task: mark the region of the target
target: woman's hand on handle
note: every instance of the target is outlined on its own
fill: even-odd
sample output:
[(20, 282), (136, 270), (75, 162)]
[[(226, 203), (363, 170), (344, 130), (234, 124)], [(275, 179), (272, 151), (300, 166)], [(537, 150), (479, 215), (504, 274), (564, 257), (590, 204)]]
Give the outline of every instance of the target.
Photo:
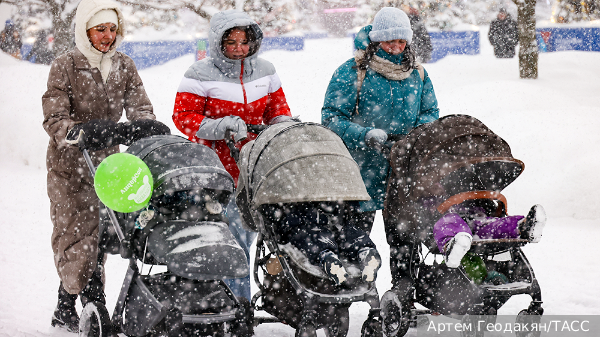
[(383, 130), (374, 128), (368, 131), (365, 135), (364, 140), (366, 144), (366, 145), (379, 151), (381, 150), (381, 149), (385, 144), (388, 138), (388, 137), (387, 133)]
[(143, 119), (129, 122), (119, 123), (108, 120), (95, 119), (85, 123), (76, 124), (67, 134), (66, 138), (66, 142), (73, 145), (78, 145), (81, 150), (86, 149), (92, 151), (97, 151), (121, 144), (129, 146), (134, 142), (138, 140), (149, 136), (170, 134), (170, 129), (164, 124), (158, 121), (147, 119)]
[(224, 140), (228, 134), (232, 134), (235, 142), (239, 142), (247, 137), (247, 128), (245, 122), (238, 116), (228, 116), (218, 119), (204, 118), (196, 134), (198, 138), (209, 140)]
[(118, 127), (117, 123), (110, 120), (95, 119), (88, 122), (77, 124), (68, 131), (65, 141), (72, 145), (78, 145), (82, 149), (87, 149), (93, 151), (101, 150), (113, 146), (120, 144), (121, 138), (117, 131)]

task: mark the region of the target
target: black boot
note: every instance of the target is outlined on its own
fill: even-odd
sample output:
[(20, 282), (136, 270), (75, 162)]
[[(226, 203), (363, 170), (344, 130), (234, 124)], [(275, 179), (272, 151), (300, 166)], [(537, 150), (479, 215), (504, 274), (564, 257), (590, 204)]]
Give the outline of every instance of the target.
[(105, 294), (103, 288), (103, 284), (101, 276), (101, 272), (98, 268), (92, 275), (88, 283), (85, 288), (81, 291), (80, 295), (80, 299), (83, 307), (90, 302), (101, 302), (102, 304), (106, 304), (105, 298)]
[(79, 329), (79, 318), (75, 308), (75, 302), (78, 296), (70, 294), (66, 291), (61, 283), (59, 287), (58, 294), (58, 303), (53, 315), (51, 323), (52, 327), (60, 327), (65, 329), (70, 332), (78, 333)]

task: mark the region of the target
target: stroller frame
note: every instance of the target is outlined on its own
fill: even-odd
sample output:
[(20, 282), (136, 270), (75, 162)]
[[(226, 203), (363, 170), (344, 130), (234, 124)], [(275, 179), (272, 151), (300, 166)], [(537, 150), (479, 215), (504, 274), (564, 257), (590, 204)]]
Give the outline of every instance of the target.
[[(335, 294), (327, 294), (310, 289), (302, 284), (293, 269), (288, 254), (282, 251), (274, 238), (274, 234), (267, 230), (258, 233), (254, 266), (254, 279), (259, 290), (252, 298), (251, 305), (256, 311), (265, 310), (264, 306), (256, 305), (259, 299), (264, 299), (269, 291), (260, 279), (261, 271), (263, 275), (269, 274), (266, 265), (274, 256), (281, 267), (281, 273), (290, 284), (295, 292), (300, 297), (302, 304), (301, 320), (297, 323), (296, 336), (315, 336), (318, 328), (319, 306), (323, 305), (340, 306), (344, 307), (356, 302), (367, 302), (370, 306), (369, 315), (363, 326), (363, 336), (375, 336), (380, 327), (379, 316), (379, 294), (373, 282), (366, 289), (362, 288), (358, 290)], [(349, 316), (339, 318), (338, 325), (331, 327), (323, 326), (328, 332), (330, 336), (345, 336), (348, 331)], [(254, 317), (255, 325), (275, 322), (288, 323), (273, 317)]]
[[(531, 296), (531, 301), (527, 309), (521, 310), (517, 316), (517, 323), (539, 323), (543, 314), (541, 289), (532, 267), (521, 248), (528, 241), (520, 239), (492, 239), (488, 240), (473, 240), (470, 251), (480, 255), (485, 252), (493, 252), (488, 255), (484, 255), (484, 261), (488, 270), (505, 270), (511, 268), (513, 272), (508, 283), (493, 284), (478, 284), (473, 283), (462, 265), (454, 270), (436, 262), (438, 257), (442, 255), (438, 252), (429, 252), (423, 256), (423, 243), (418, 240), (411, 241), (409, 271), (412, 284), (408, 286), (408, 293), (395, 289), (390, 290), (382, 296), (382, 308), (389, 302), (397, 301), (402, 304), (402, 312), (397, 314), (400, 319), (398, 323), (399, 328), (397, 332), (385, 336), (403, 336), (407, 333), (409, 328), (427, 325), (429, 320), (425, 315), (437, 315), (441, 314), (460, 319), (463, 324), (478, 326), (475, 322), (482, 321), (495, 324), (497, 311), (511, 296), (525, 294)], [(442, 290), (436, 290), (435, 285), (455, 281), (453, 286), (447, 287), (445, 291), (451, 294), (455, 292), (462, 293), (467, 291), (475, 295), (468, 299), (476, 301), (456, 312), (441, 312), (435, 309), (441, 304), (430, 293)], [(504, 261), (494, 261), (493, 257), (508, 253), (512, 257)], [(434, 255), (434, 263), (430, 265), (426, 264), (425, 259), (429, 254)], [(485, 330), (476, 331), (474, 336), (482, 337)], [(414, 302), (422, 305), (427, 309), (418, 309), (414, 307)], [(518, 337), (529, 336), (524, 332), (516, 332)], [(439, 281), (435, 282), (433, 288), (431, 283), (436, 277), (440, 277)], [(441, 301), (449, 300), (442, 297)]]
[[(162, 321), (166, 324), (180, 325), (192, 324), (204, 327), (208, 332), (217, 333), (226, 329), (227, 323), (231, 325), (236, 332), (233, 336), (248, 337), (252, 335), (252, 313), (248, 299), (238, 299), (223, 280), (188, 280), (198, 284), (214, 285), (220, 287), (234, 304), (228, 311), (217, 313), (191, 315), (175, 312), (161, 303), (148, 287), (146, 280), (154, 275), (142, 275), (130, 244), (120, 226), (115, 213), (111, 208), (105, 207), (111, 223), (111, 228), (114, 232), (118, 240), (118, 254), (130, 262), (111, 318), (104, 303), (98, 302), (87, 303), (83, 309), (80, 319), (79, 336), (109, 337), (117, 337), (119, 333), (124, 333), (124, 314), (127, 304), (128, 297), (132, 297), (137, 304), (142, 306), (145, 311), (145, 317), (136, 317), (140, 326), (135, 335), (145, 335), (152, 336), (154, 328)], [(104, 257), (105, 253), (116, 253), (114, 247), (111, 249), (99, 244), (98, 259), (97, 268), (103, 268)], [(96, 171), (87, 149), (82, 149), (83, 155), (93, 177)], [(99, 243), (100, 243), (105, 235), (109, 235), (109, 229), (104, 222), (100, 220), (99, 231)], [(164, 273), (155, 275), (171, 277), (171, 274)], [(171, 335), (166, 326), (164, 330)]]
[[(470, 280), (465, 267), (451, 268), (437, 262), (441, 255), (432, 234), (433, 224), (452, 206), (470, 199), (496, 199), (495, 208), (486, 209), (489, 216), (506, 217), (506, 198), (499, 193), (522, 173), (525, 164), (513, 157), (508, 144), (477, 119), (466, 115), (448, 115), (430, 123), (419, 126), (403, 139), (395, 143), (391, 150), (390, 161), (392, 168), (384, 212), (384, 221), (390, 245), (399, 255), (392, 254), (394, 288), (382, 295), (382, 315), (385, 336), (403, 336), (411, 326), (421, 325), (425, 314), (440, 314), (460, 319), (465, 323), (483, 320), (489, 323), (495, 323), (497, 311), (512, 295), (527, 294), (532, 298), (528, 308), (520, 311), (516, 323), (539, 322), (543, 313), (541, 289), (532, 267), (521, 248), (530, 241), (522, 239), (473, 239), (469, 252), (477, 255), (484, 261), (488, 279), (480, 285)], [(431, 265), (425, 261), (429, 254), (433, 255), (435, 261)], [(423, 305), (425, 310), (415, 309), (414, 302)], [(483, 336), (483, 331), (475, 331), (475, 336)], [(516, 336), (525, 336), (524, 332), (518, 332)]]

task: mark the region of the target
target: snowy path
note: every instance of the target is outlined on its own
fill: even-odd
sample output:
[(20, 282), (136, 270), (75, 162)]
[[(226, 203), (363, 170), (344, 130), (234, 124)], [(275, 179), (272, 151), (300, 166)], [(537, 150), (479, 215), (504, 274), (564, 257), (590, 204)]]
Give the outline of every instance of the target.
[[(515, 156), (526, 163), (525, 173), (505, 190), (511, 214), (523, 214), (534, 203), (542, 203), (548, 212), (549, 220), (541, 243), (524, 247), (540, 282), (546, 314), (600, 315), (600, 266), (599, 262), (600, 210), (597, 206), (600, 195), (600, 185), (597, 172), (600, 162), (598, 154), (600, 118), (600, 82), (600, 53), (566, 52), (540, 55), (540, 79), (527, 81), (518, 79), (517, 59), (494, 60), (488, 45), (482, 41), (482, 53), (476, 56), (451, 56), (426, 67), (433, 81), (443, 115), (454, 113), (470, 114), (480, 119), (510, 143)], [(44, 160), (47, 137), (41, 127), (42, 118), (40, 98), (44, 90), (48, 67), (19, 63), (0, 54), (0, 93), (0, 215), (0, 337), (43, 336), (65, 337), (73, 335), (49, 327), (59, 281), (54, 268), (50, 246), (51, 227), (46, 192)], [(309, 40), (303, 52), (272, 51), (263, 55), (276, 65), (292, 110), (306, 121), (318, 122), (325, 88), (335, 68), (352, 55), (350, 39)], [(175, 130), (171, 120), (173, 97), (182, 75), (194, 58), (186, 56), (161, 66), (145, 70), (141, 73), (159, 119)], [(116, 256), (110, 256), (107, 265), (107, 283), (108, 309), (112, 312), (127, 263)], [(367, 314), (367, 304), (354, 304), (351, 308), (350, 337), (360, 336), (360, 328)], [(256, 328), (256, 336), (294, 336), (294, 330), (280, 324), (269, 324)], [(501, 309), (500, 314), (515, 314), (530, 302), (527, 296), (515, 296)], [(389, 252), (383, 232), (381, 217), (377, 218), (373, 238), (385, 259)], [(380, 294), (390, 288), (390, 276), (386, 258), (377, 282)]]

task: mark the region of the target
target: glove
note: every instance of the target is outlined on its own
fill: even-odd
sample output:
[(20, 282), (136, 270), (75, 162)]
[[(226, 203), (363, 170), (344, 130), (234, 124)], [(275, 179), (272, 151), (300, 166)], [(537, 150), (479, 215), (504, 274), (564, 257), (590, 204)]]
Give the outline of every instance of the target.
[(388, 136), (386, 132), (380, 129), (372, 129), (366, 133), (364, 138), (366, 145), (372, 148), (379, 149), (381, 149), (387, 140)]
[(120, 137), (120, 143), (129, 146), (137, 140), (155, 135), (167, 135), (171, 134), (169, 127), (158, 121), (150, 119), (142, 119), (133, 121), (121, 123), (118, 124), (117, 132)]
[(198, 138), (210, 140), (220, 140), (225, 139), (227, 133), (230, 132), (233, 134), (235, 143), (247, 138), (247, 127), (244, 121), (238, 116), (227, 116), (219, 119), (204, 118), (196, 134)]
[(77, 145), (82, 149), (86, 149), (94, 151), (105, 149), (119, 144), (121, 139), (117, 132), (117, 123), (110, 120), (104, 120), (97, 119), (84, 123), (76, 124), (67, 134), (65, 141), (70, 144)]

